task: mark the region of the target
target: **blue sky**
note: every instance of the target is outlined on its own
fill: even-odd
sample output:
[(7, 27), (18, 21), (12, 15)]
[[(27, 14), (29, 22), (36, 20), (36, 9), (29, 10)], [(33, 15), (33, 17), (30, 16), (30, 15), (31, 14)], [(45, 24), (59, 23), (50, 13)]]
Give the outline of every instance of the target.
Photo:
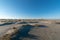
[(0, 0), (0, 19), (3, 18), (8, 18), (11, 19), (11, 18), (15, 19), (13, 18), (18, 19), (19, 18), (24, 19), (28, 19), (31, 18), (29, 19), (33, 18), (36, 19), (34, 18), (39, 18), (52, 19), (60, 19), (60, 0)]

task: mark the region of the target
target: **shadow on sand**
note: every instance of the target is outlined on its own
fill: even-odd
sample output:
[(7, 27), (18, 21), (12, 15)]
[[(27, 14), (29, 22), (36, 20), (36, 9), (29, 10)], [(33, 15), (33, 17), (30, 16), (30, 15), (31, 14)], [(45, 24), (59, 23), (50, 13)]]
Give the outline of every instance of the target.
[(9, 23), (0, 24), (0, 26), (3, 26), (13, 24), (13, 22)]
[(44, 25), (40, 25), (37, 27), (43, 28), (47, 28), (49, 26)]
[(27, 22), (20, 22), (17, 24), (27, 24)]
[(27, 33), (33, 28), (35, 27), (30, 25), (24, 25), (26, 26), (22, 26), (18, 32), (10, 38), (12, 39), (10, 40), (23, 40), (21, 39), (26, 38), (37, 39), (37, 36), (29, 34)]

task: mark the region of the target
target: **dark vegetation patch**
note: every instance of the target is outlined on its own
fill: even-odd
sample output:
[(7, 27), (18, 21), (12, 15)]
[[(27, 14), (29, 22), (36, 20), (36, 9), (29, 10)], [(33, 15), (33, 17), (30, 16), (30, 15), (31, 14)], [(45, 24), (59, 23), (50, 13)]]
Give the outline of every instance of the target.
[(60, 22), (56, 22), (56, 24), (60, 24)]

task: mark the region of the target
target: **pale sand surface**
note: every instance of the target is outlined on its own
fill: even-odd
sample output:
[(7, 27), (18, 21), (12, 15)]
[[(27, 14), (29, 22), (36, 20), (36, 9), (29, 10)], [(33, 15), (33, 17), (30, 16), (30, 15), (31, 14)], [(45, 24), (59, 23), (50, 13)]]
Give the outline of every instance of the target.
[[(60, 40), (60, 24), (54, 24), (53, 22), (52, 24), (48, 24), (48, 23), (37, 23), (37, 24), (40, 24), (40, 25), (46, 25), (47, 27), (35, 27), (29, 31), (28, 34), (31, 34), (37, 36), (38, 38), (37, 39), (25, 38), (23, 40)], [(11, 25), (0, 26), (0, 36), (2, 36), (6, 31), (10, 30), (12, 27), (19, 27), (20, 28), (22, 26), (22, 24), (11, 24)], [(30, 25), (34, 25), (34, 23), (29, 23)], [(35, 23), (36, 24), (36, 23)]]

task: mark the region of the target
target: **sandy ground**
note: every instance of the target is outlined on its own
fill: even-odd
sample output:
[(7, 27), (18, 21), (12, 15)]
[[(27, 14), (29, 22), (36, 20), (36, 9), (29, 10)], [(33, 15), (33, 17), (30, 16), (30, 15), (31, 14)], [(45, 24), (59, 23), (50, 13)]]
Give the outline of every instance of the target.
[[(31, 34), (38, 36), (38, 40), (60, 40), (60, 25), (58, 24), (49, 24), (48, 27), (44, 28), (46, 27), (40, 28), (42, 27), (39, 28), (37, 27), (33, 29), (28, 33)], [(46, 25), (47, 25), (47, 24), (46, 23)]]
[(4, 35), (5, 33), (6, 32), (14, 27), (19, 27), (20, 29), (21, 25), (19, 24), (12, 24), (10, 25), (0, 26), (0, 37)]
[[(38, 24), (46, 26), (46, 27), (35, 27), (28, 32), (28, 34), (35, 35), (36, 36), (36, 38), (28, 38), (28, 37), (24, 37), (22, 40), (60, 40), (60, 24), (54, 24), (54, 23), (53, 24), (39, 23)], [(0, 36), (2, 36), (7, 31), (13, 27), (19, 27), (20, 28), (22, 24), (11, 24), (11, 25), (0, 26)], [(31, 25), (34, 25), (34, 24), (31, 24)], [(25, 30), (21, 31), (22, 32)], [(30, 23), (29, 23), (30, 24)], [(18, 33), (19, 34), (19, 33)]]

